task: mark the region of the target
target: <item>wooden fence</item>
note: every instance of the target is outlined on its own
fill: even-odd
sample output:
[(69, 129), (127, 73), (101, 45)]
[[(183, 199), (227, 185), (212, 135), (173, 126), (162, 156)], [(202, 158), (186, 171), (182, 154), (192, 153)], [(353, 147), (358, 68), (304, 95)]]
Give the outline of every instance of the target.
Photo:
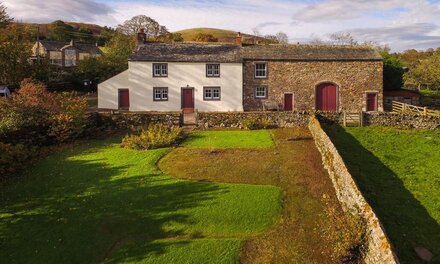
[(425, 116), (440, 116), (440, 111), (436, 110), (433, 110), (426, 107), (420, 107), (395, 101), (392, 102), (392, 107), (391, 111), (397, 113), (402, 113), (402, 112), (406, 113), (410, 113), (417, 114)]

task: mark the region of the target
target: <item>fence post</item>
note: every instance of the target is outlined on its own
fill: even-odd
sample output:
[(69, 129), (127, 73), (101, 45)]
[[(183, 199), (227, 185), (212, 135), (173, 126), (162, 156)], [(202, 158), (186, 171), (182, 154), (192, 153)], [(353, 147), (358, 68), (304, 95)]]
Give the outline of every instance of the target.
[(424, 110), (423, 115), (426, 116), (427, 116), (427, 107), (424, 107)]
[(402, 110), (402, 112), (405, 112), (406, 110), (406, 105), (407, 104), (403, 103)]

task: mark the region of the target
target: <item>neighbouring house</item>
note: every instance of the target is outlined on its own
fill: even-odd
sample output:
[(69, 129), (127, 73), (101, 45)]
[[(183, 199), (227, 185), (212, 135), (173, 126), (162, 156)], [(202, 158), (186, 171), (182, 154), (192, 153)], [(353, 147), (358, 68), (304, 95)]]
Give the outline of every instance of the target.
[(185, 111), (216, 112), (239, 111), (258, 111), (269, 108), (287, 111), (302, 110), (345, 111), (354, 112), (383, 110), (383, 64), (381, 56), (373, 48), (361, 46), (271, 45), (242, 45), (240, 33), (235, 44), (205, 44), (183, 43), (176, 44), (146, 43), (144, 33), (138, 33), (138, 48), (130, 58), (128, 70), (98, 85), (98, 108), (107, 109), (137, 111)]
[(73, 40), (69, 42), (62, 42), (54, 41), (40, 40), (35, 43), (32, 48), (32, 54), (31, 61), (37, 61), (39, 57), (41, 61), (46, 59), (49, 64), (56, 65), (64, 67), (69, 67), (76, 66), (78, 62), (86, 58), (91, 57), (98, 57), (103, 55), (103, 53), (95, 44), (81, 43), (77, 43)]
[(420, 101), (421, 95), (417, 91), (413, 91), (401, 89), (399, 90), (388, 90), (384, 91), (385, 104), (387, 105), (391, 105), (393, 100), (394, 101), (398, 101), (399, 102), (408, 104), (418, 106), (420, 105)]

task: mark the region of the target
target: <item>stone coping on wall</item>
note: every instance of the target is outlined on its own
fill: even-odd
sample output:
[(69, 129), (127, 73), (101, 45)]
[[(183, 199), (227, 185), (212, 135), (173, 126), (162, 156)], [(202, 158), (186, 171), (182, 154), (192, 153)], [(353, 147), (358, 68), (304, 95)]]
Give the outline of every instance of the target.
[(328, 136), (322, 128), (320, 123), (316, 117), (312, 116), (309, 122), (309, 128), (315, 141), (315, 143), (322, 156), (323, 165), (328, 172), (336, 192), (338, 198), (344, 210), (356, 216), (360, 216), (363, 221), (365, 221), (367, 238), (364, 259), (365, 263), (369, 264), (382, 263), (399, 263), (397, 256), (393, 251), (391, 243), (386, 235), (385, 231), (378, 218), (371, 207), (363, 196), (351, 174), (349, 172), (343, 160), (338, 151)]

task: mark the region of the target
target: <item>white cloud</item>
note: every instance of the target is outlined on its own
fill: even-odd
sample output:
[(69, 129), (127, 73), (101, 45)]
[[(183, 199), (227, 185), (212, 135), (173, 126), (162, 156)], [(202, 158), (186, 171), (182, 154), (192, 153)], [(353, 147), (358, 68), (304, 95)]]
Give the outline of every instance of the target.
[(102, 25), (114, 26), (136, 15), (144, 14), (153, 18), (173, 31), (196, 27), (215, 27), (251, 33), (254, 28), (258, 28), (262, 34), (271, 34), (281, 31), (286, 32), (292, 42), (304, 42), (312, 36), (324, 38), (330, 33), (342, 31), (352, 33), (360, 41), (375, 41), (381, 43), (388, 43), (393, 49), (398, 50), (412, 48), (423, 49), (440, 45), (437, 38), (440, 33), (440, 3), (427, 0), (325, 0), (315, 1), (295, 0), (224, 0), (220, 1), (200, 0), (165, 0), (161, 1), (133, 0), (3, 0), (11, 15), (22, 21), (41, 22), (50, 22), (56, 19), (94, 23)]

